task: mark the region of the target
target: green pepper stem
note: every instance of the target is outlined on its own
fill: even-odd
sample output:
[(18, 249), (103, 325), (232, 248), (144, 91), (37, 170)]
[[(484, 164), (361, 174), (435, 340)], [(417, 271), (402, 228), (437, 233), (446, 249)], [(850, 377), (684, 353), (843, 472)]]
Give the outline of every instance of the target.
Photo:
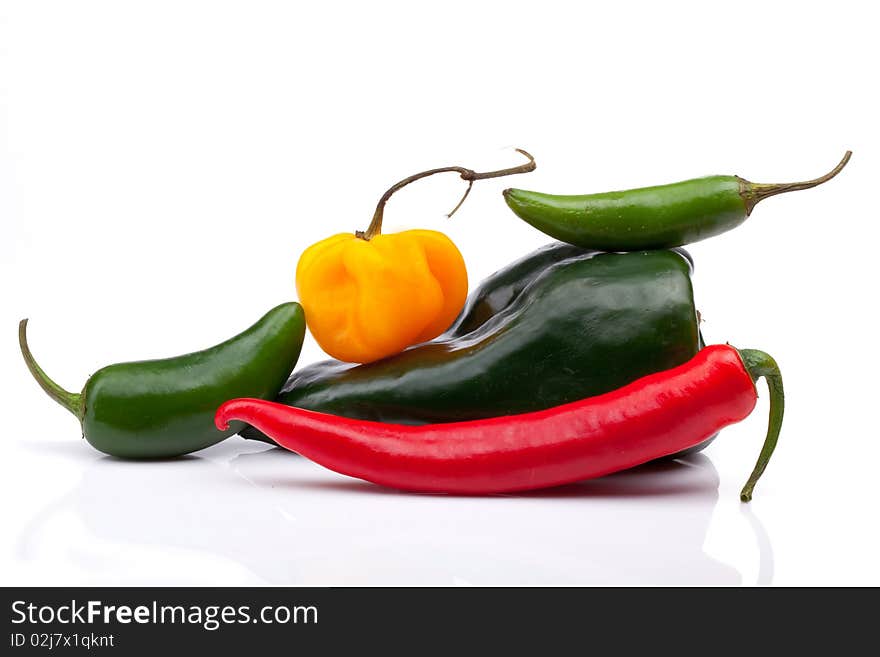
[(28, 346), (26, 331), (28, 320), (24, 319), (19, 322), (19, 343), (22, 355), (29, 370), (36, 381), (51, 398), (75, 415), (78, 419), (82, 420), (83, 412), (80, 394), (68, 392), (51, 379), (36, 362)]
[(749, 502), (752, 498), (754, 487), (766, 468), (769, 461), (776, 447), (783, 420), (784, 408), (784, 395), (783, 382), (780, 370), (775, 360), (768, 354), (762, 351), (750, 349), (739, 350), (746, 368), (755, 383), (761, 376), (766, 380), (770, 397), (769, 417), (767, 434), (761, 451), (753, 471), (741, 492), (740, 497), (742, 502)]
[(846, 165), (851, 158), (852, 152), (848, 150), (834, 169), (819, 177), (812, 180), (790, 183), (779, 183), (769, 184), (753, 183), (740, 178), (740, 194), (746, 205), (746, 214), (750, 215), (756, 204), (762, 200), (771, 196), (792, 191), (808, 189), (822, 184), (835, 177)]
[(461, 199), (453, 209), (447, 214), (447, 218), (451, 217), (461, 206), (468, 196), (473, 185), (473, 181), (531, 172), (537, 167), (533, 156), (524, 150), (517, 147), (516, 151), (528, 158), (528, 163), (519, 166), (488, 172), (478, 172), (459, 166), (442, 167), (421, 172), (408, 177), (400, 181), (387, 190), (380, 199), (374, 212), (372, 220), (366, 231), (356, 231), (356, 236), (367, 241), (381, 233), (385, 205), (392, 195), (404, 187), (415, 181), (440, 173), (453, 172), (458, 173), (462, 179), (469, 183)]

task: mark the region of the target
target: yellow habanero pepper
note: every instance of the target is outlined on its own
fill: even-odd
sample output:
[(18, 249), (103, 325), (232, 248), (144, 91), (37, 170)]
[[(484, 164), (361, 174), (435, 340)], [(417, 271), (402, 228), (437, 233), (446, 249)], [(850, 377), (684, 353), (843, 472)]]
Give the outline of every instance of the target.
[(399, 182), (384, 194), (377, 207), (369, 228), (364, 232), (336, 234), (315, 244), (304, 250), (297, 267), (296, 286), (310, 331), (325, 352), (342, 361), (361, 363), (371, 362), (399, 352), (411, 345), (432, 339), (447, 329), (462, 310), (467, 297), (468, 281), (464, 259), (455, 244), (443, 233), (429, 230), (409, 230), (392, 234), (380, 234), (385, 202), (400, 188), (418, 179), (441, 172), (458, 172), (469, 184), (462, 200), (450, 214), (455, 212), (467, 196), (474, 180), (527, 172), (535, 169), (534, 158), (520, 150), (530, 161), (519, 167), (481, 174), (461, 167), (445, 167), (416, 174)]
[(426, 230), (410, 230), (394, 234), (377, 235), (368, 241), (351, 234), (338, 234), (314, 244), (302, 254), (297, 269), (297, 289), (311, 332), (324, 351), (338, 360), (362, 363), (373, 361), (396, 353), (413, 344), (432, 339), (448, 328), (459, 314), (466, 300), (468, 285), (465, 263), (455, 244), (442, 233)]

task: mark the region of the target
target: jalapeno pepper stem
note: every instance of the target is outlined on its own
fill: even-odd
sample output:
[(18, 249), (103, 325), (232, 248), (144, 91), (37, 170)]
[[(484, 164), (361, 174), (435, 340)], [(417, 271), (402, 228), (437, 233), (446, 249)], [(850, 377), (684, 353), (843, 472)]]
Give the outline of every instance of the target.
[(749, 502), (752, 498), (754, 487), (766, 468), (769, 461), (776, 447), (783, 420), (784, 408), (784, 392), (781, 372), (775, 360), (768, 354), (762, 351), (750, 349), (738, 350), (747, 370), (755, 383), (761, 376), (766, 380), (769, 392), (770, 409), (767, 434), (761, 451), (753, 471), (741, 492), (740, 497), (742, 502)]
[(82, 420), (83, 414), (81, 395), (76, 393), (72, 393), (64, 389), (51, 379), (36, 362), (28, 346), (26, 331), (28, 320), (24, 319), (19, 322), (19, 342), (22, 355), (29, 370), (37, 382), (51, 398)]
[(740, 194), (746, 205), (746, 214), (750, 215), (756, 204), (762, 200), (771, 196), (792, 191), (808, 189), (822, 184), (835, 177), (846, 165), (851, 158), (852, 152), (848, 150), (838, 164), (830, 172), (812, 180), (790, 183), (777, 183), (771, 184), (753, 183), (740, 178)]
[(517, 152), (525, 156), (529, 161), (525, 164), (519, 166), (488, 172), (477, 172), (467, 168), (456, 166), (442, 167), (421, 172), (410, 176), (400, 181), (387, 190), (379, 200), (370, 224), (366, 231), (357, 231), (356, 236), (366, 241), (381, 233), (385, 205), (392, 195), (404, 187), (415, 181), (437, 174), (451, 172), (459, 173), (461, 178), (469, 183), (459, 203), (447, 214), (447, 218), (452, 216), (461, 206), (469, 194), (474, 181), (531, 172), (536, 168), (534, 157), (525, 150), (517, 148)]

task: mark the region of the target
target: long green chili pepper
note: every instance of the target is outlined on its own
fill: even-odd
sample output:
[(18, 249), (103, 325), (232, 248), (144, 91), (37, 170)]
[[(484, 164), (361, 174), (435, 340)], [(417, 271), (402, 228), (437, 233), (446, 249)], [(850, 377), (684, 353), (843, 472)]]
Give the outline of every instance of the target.
[(299, 303), (289, 302), (275, 307), (244, 332), (212, 348), (173, 358), (115, 364), (102, 368), (88, 379), (81, 393), (69, 392), (53, 381), (36, 362), (28, 346), (25, 319), (19, 324), (19, 339), (22, 355), (33, 377), (48, 395), (80, 420), (84, 437), (98, 450), (122, 458), (142, 459), (178, 456), (213, 445), (241, 429), (243, 425), (237, 424), (224, 431), (217, 430), (213, 421), (215, 409), (227, 399), (242, 395), (270, 399), (276, 395), (298, 360), (305, 333), (304, 313)]
[(816, 179), (796, 183), (764, 184), (753, 183), (737, 176), (712, 176), (658, 186), (587, 195), (554, 195), (509, 188), (503, 192), (506, 202), (516, 215), (546, 234), (573, 245), (606, 251), (630, 251), (667, 248), (685, 245), (723, 233), (743, 223), (758, 202), (770, 196), (817, 186), (836, 176), (850, 160), (851, 151), (847, 151), (840, 163), (831, 171)]

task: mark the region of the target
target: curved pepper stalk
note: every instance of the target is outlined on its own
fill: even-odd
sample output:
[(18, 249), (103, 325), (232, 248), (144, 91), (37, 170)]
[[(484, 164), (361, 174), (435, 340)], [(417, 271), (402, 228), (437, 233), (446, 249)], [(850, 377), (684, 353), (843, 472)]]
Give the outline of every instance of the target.
[(770, 397), (770, 404), (768, 428), (764, 444), (753, 471), (741, 492), (740, 497), (742, 502), (749, 502), (752, 498), (754, 487), (764, 471), (776, 447), (781, 429), (783, 419), (785, 400), (782, 376), (778, 365), (773, 357), (763, 351), (751, 349), (744, 349), (739, 351), (747, 370), (755, 383), (762, 377), (766, 380)]
[(73, 393), (63, 388), (48, 376), (35, 360), (29, 347), (27, 339), (27, 330), (28, 318), (20, 320), (18, 332), (20, 348), (25, 362), (34, 379), (47, 394), (51, 398), (74, 415), (82, 422), (84, 413), (82, 397), (81, 393)]

